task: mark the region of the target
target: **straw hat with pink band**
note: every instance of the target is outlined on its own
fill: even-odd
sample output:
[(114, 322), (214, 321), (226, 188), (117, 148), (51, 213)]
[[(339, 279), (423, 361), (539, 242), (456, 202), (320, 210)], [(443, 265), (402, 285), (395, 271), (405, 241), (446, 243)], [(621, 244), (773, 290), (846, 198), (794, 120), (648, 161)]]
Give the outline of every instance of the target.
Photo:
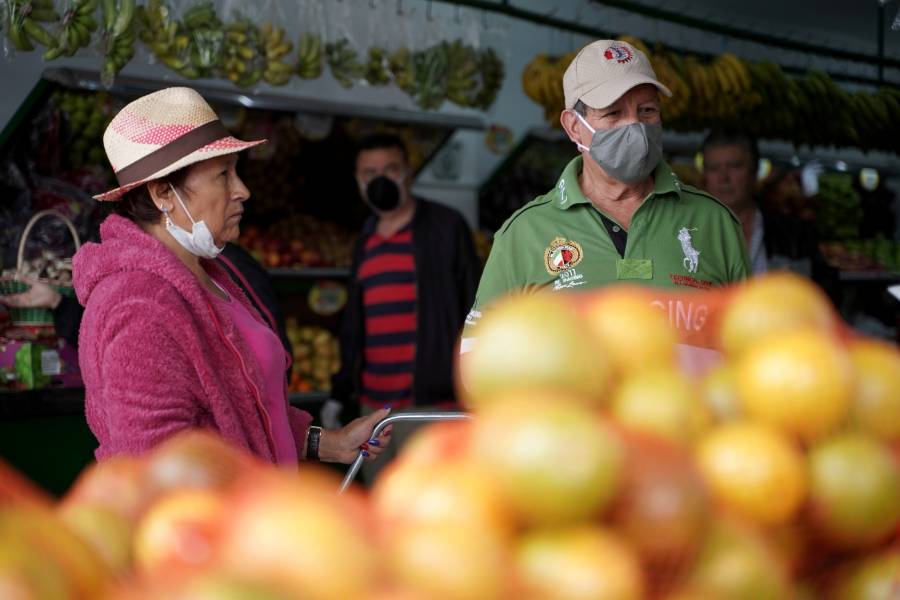
[(241, 151), (265, 142), (266, 140), (243, 141), (233, 137), (203, 97), (193, 89), (173, 86), (144, 96), (128, 104), (112, 119), (103, 136), (105, 150), (120, 186), (93, 198), (103, 201), (119, 200), (125, 193), (146, 183), (163, 177), (189, 165), (208, 159)]

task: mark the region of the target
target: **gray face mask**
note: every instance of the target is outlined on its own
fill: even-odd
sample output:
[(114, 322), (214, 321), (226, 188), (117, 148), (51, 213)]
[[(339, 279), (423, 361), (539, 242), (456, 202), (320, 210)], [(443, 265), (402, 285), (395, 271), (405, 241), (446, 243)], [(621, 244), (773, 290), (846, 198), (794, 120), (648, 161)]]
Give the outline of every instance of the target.
[(609, 176), (626, 183), (634, 183), (642, 181), (650, 175), (662, 159), (662, 128), (660, 124), (633, 123), (625, 126), (606, 130), (596, 130), (579, 114), (575, 112), (576, 117), (593, 133), (590, 148), (577, 144), (580, 150), (588, 151), (595, 162), (601, 166)]

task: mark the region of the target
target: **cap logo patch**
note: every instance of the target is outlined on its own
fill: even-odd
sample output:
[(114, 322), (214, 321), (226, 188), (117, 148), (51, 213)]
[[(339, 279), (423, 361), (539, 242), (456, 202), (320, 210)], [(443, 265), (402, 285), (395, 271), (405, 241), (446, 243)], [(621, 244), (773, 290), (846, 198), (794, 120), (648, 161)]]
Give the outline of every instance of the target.
[(631, 50), (624, 46), (617, 46), (613, 45), (608, 47), (604, 53), (605, 59), (609, 61), (614, 60), (618, 63), (623, 64), (628, 62), (633, 58), (633, 54)]

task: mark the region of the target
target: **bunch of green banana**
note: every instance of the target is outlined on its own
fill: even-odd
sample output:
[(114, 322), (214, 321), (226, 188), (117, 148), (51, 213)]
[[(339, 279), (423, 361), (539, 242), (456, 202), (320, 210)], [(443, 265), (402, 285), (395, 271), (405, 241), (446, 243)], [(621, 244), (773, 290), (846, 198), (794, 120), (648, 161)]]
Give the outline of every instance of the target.
[(135, 39), (134, 28), (134, 17), (136, 9), (136, 0), (102, 0), (103, 36), (104, 63), (101, 73), (101, 82), (106, 86), (110, 86), (115, 76), (130, 60), (134, 55), (134, 43)]
[(326, 44), (326, 57), (332, 74), (342, 87), (348, 88), (352, 87), (354, 83), (363, 77), (364, 71), (364, 67), (358, 58), (358, 52), (352, 46), (347, 38), (342, 38), (336, 42)]
[(494, 102), (499, 91), (502, 86), (505, 75), (505, 70), (504, 63), (492, 48), (488, 47), (480, 51), (478, 55), (479, 71), (481, 82), (480, 88), (474, 97), (473, 105), (483, 110), (487, 110)]
[(377, 46), (371, 46), (368, 51), (368, 58), (364, 67), (364, 77), (369, 84), (375, 86), (381, 86), (389, 84), (391, 80), (391, 72), (387, 52), (384, 48)]
[(472, 47), (463, 44), (461, 40), (455, 40), (452, 44), (445, 42), (449, 63), (449, 80), (447, 84), (446, 98), (461, 107), (471, 107), (474, 103), (475, 91), (478, 85), (478, 59), (476, 51)]
[(48, 48), (43, 57), (46, 61), (53, 60), (62, 55), (73, 56), (79, 48), (85, 48), (90, 45), (92, 33), (98, 29), (98, 24), (93, 16), (97, 7), (97, 0), (74, 0), (63, 15), (55, 47)]
[(218, 67), (222, 59), (222, 49), (225, 38), (221, 20), (217, 16), (213, 3), (208, 0), (204, 0), (193, 4), (182, 16), (182, 25), (189, 38), (189, 67), (196, 71), (196, 76), (207, 77)]
[(400, 48), (391, 54), (389, 58), (389, 66), (396, 85), (402, 90), (408, 94), (413, 95), (415, 89), (416, 75), (415, 67), (413, 63), (413, 53), (407, 48)]
[(449, 72), (449, 57), (447, 46), (442, 43), (433, 46), (421, 52), (417, 52), (413, 58), (413, 64), (415, 68), (415, 87), (412, 95), (417, 104), (424, 109), (437, 109), (446, 98)]
[(300, 36), (298, 47), (298, 53), (295, 71), (300, 78), (307, 79), (313, 79), (317, 78), (321, 75), (323, 68), (323, 47), (321, 37), (313, 33), (306, 33)]
[(59, 22), (59, 16), (54, 7), (53, 0), (8, 0), (7, 9), (8, 13), (7, 22), (8, 36), (14, 48), (21, 51), (32, 51), (35, 43), (50, 48), (55, 48), (57, 43), (53, 36), (39, 24)]
[(93, 93), (64, 90), (57, 90), (52, 94), (52, 99), (62, 112), (68, 125), (68, 139), (66, 147), (70, 150), (66, 157), (72, 167), (103, 164), (105, 159), (102, 143), (102, 134), (111, 118), (109, 97), (105, 92)]
[(293, 68), (291, 64), (282, 60), (293, 51), (293, 44), (285, 38), (285, 30), (281, 27), (274, 26), (271, 22), (266, 22), (260, 29), (263, 45), (265, 62), (263, 78), (268, 84), (279, 86), (287, 84), (291, 76)]
[(147, 45), (155, 57), (166, 66), (175, 70), (187, 67), (186, 55), (190, 41), (189, 36), (185, 33), (181, 32), (179, 23), (170, 18), (170, 10), (163, 0), (148, 0), (147, 4), (139, 6), (136, 14), (139, 26), (139, 36), (142, 42)]
[(257, 26), (248, 19), (239, 16), (237, 19), (228, 23), (225, 27), (225, 37), (222, 62), (220, 68), (222, 77), (243, 88), (250, 87), (262, 79), (264, 70), (265, 58), (260, 51), (262, 44), (261, 35)]

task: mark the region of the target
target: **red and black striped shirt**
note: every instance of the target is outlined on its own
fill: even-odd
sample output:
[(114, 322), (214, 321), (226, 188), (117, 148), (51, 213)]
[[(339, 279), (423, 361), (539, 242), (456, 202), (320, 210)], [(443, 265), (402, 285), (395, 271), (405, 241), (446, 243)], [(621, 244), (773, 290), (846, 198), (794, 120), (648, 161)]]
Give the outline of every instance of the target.
[(371, 408), (392, 407), (409, 407), (412, 403), (412, 390), (416, 344), (416, 304), (415, 265), (412, 241), (412, 231), (409, 225), (386, 239), (374, 233), (367, 239), (357, 276), (362, 290), (365, 338), (360, 403)]

